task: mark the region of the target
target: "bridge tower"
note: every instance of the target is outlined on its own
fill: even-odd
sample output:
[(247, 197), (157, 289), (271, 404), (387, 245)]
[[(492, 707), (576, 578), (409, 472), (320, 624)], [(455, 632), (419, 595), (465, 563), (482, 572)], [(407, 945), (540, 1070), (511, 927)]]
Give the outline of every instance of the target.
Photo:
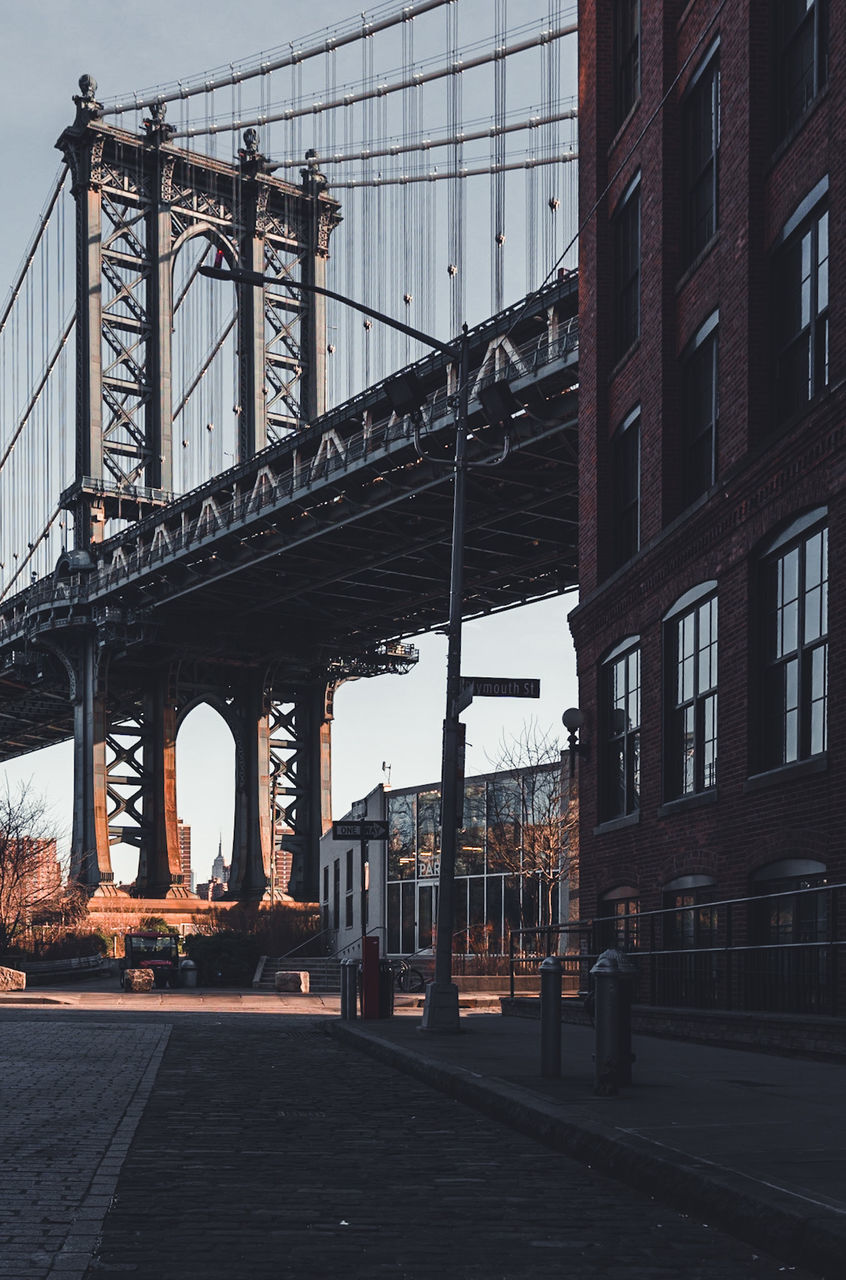
[[(326, 321), (324, 300), (285, 290), (285, 278), (323, 284), (330, 236), (341, 217), (313, 163), (307, 163), (299, 186), (278, 180), (259, 149), (257, 131), (248, 128), (235, 165), (179, 148), (162, 104), (152, 109), (140, 137), (105, 122), (92, 77), (82, 76), (74, 122), (57, 141), (71, 172), (76, 208), (77, 331), (76, 474), (61, 503), (72, 514), (74, 544), (65, 557), (74, 572), (96, 572), (100, 547), (118, 520), (140, 520), (174, 497), (172, 341), (174, 314), (173, 264), (181, 246), (195, 235), (208, 239), (225, 261), (278, 279), (278, 288), (237, 287), (238, 406), (236, 464), (321, 414), (326, 408)], [(179, 683), (186, 657), (195, 671), (205, 654), (179, 652), (163, 635), (154, 647), (159, 659), (138, 687), (121, 686), (111, 673), (111, 656), (132, 644), (131, 624), (111, 610), (92, 613), (51, 645), (68, 672), (74, 706), (75, 771), (72, 873), (90, 893), (115, 893), (109, 845), (120, 840), (139, 846), (138, 895), (152, 897), (183, 894), (176, 821), (175, 738), (180, 715), (191, 696)], [(331, 684), (319, 670), (275, 693), (265, 669), (226, 671), (218, 661), (205, 679), (209, 697), (225, 707), (236, 739), (237, 773), (233, 881), (239, 897), (262, 898), (268, 883), (271, 849), (271, 789), (285, 820), (299, 896), (313, 900), (317, 891), (317, 841), (331, 818), (327, 801)], [(274, 725), (287, 725), (282, 757), (275, 751)], [(286, 784), (297, 773), (296, 787), (270, 786), (275, 771)]]

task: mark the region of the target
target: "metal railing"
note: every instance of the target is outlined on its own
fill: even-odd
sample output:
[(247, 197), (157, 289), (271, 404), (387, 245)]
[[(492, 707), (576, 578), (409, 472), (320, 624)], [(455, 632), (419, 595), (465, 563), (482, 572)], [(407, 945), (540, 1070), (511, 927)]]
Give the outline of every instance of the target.
[(557, 955), (562, 962), (565, 993), (586, 993), (590, 988), (590, 970), (600, 952), (615, 945), (626, 951), (635, 963), (634, 1002), (645, 1005), (733, 1011), (764, 1012), (846, 1017), (846, 993), (843, 982), (846, 947), (846, 884), (827, 885), (740, 898), (701, 902), (565, 924), (511, 930), (509, 937), (510, 990), (513, 998), (517, 975), (535, 974), (544, 955)]

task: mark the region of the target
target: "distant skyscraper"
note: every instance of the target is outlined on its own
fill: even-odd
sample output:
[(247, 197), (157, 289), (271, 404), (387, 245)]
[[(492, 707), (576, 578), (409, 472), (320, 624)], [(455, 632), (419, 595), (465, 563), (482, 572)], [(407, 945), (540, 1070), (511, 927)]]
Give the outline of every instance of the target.
[(212, 879), (216, 879), (225, 885), (228, 883), (230, 866), (224, 863), (222, 852), (222, 838), (219, 838), (219, 846), (218, 853), (212, 864), (211, 875)]
[(179, 845), (181, 869), (183, 880), (183, 885), (190, 891), (194, 892), (194, 878), (191, 863), (191, 827), (184, 823), (181, 819), (177, 819), (177, 829)]

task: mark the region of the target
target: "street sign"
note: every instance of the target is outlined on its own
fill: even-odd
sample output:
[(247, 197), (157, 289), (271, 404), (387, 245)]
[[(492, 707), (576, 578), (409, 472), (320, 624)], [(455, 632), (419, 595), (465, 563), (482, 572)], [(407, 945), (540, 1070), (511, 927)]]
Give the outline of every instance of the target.
[(356, 840), (360, 841), (383, 840), (388, 839), (388, 822), (380, 820), (341, 820), (333, 822), (332, 833), (333, 839), (340, 840)]
[(531, 678), (461, 677), (462, 692), (469, 689), (473, 697), (505, 697), (540, 698), (540, 680)]

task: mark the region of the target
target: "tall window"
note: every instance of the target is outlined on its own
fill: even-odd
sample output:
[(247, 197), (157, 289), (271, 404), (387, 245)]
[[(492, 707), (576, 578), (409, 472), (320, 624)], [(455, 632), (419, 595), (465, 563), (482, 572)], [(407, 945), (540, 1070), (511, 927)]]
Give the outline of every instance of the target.
[(354, 903), (353, 895), (354, 891), (353, 879), (354, 873), (354, 854), (352, 848), (346, 851), (346, 882), (345, 905), (345, 927), (350, 929), (353, 925)]
[(714, 583), (708, 583), (694, 589), (683, 597), (665, 617), (667, 670), (667, 746), (665, 754), (667, 798), (678, 798), (710, 789), (716, 785), (717, 747), (717, 598), (713, 593)]
[(639, 175), (620, 201), (613, 218), (614, 255), (615, 353), (617, 358), (622, 357), (640, 335), (640, 221), (641, 203), (640, 180)]
[(828, 210), (824, 201), (817, 201), (816, 206), (794, 230), (795, 218), (791, 220), (782, 236), (783, 242), (775, 257), (774, 308), (776, 326), (776, 380), (777, 412), (782, 419), (800, 411), (829, 384)]
[(619, 427), (612, 440), (614, 558), (614, 568), (623, 564), (638, 551), (640, 543), (640, 409), (630, 414)]
[(614, 99), (615, 129), (620, 127), (639, 96), (640, 90), (640, 0), (616, 0), (614, 7)]
[(826, 512), (822, 508), (793, 523), (773, 545), (763, 563), (765, 647), (765, 675), (763, 691), (762, 764), (767, 769), (823, 753), (827, 744), (828, 629), (827, 596), (828, 574)]
[(775, 0), (777, 62), (776, 73), (779, 137), (784, 136), (801, 116), (827, 82), (828, 68), (828, 0)]
[(720, 83), (719, 60), (716, 52), (696, 75), (684, 101), (682, 118), (684, 153), (684, 215), (685, 261), (689, 264), (711, 240), (718, 226), (718, 153), (720, 138)]
[(603, 685), (602, 696), (604, 728), (604, 742), (601, 801), (601, 820), (609, 820), (636, 812), (640, 802), (640, 651), (638, 639), (633, 637), (621, 643), (604, 662), (602, 670)]
[(684, 500), (687, 505), (709, 489), (715, 481), (717, 470), (718, 379), (718, 313), (715, 312), (696, 334), (685, 353), (682, 372), (683, 394), (683, 447), (682, 470)]

